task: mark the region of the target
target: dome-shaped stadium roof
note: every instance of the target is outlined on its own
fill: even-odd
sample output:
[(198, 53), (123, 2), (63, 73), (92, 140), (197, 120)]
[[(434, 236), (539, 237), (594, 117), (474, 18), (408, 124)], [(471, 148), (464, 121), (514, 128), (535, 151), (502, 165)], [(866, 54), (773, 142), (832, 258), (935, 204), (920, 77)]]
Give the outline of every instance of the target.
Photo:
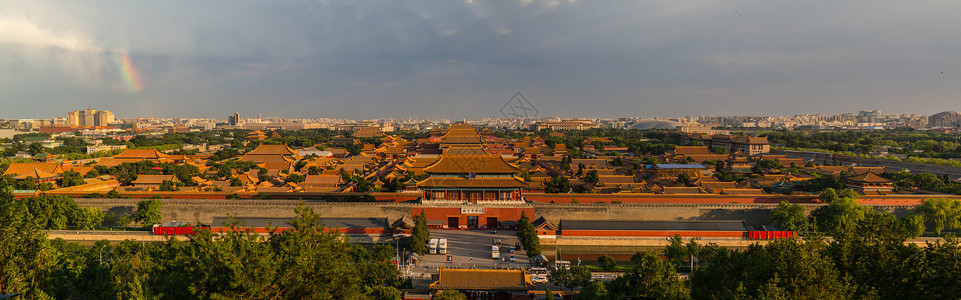
[(678, 122), (666, 120), (642, 120), (630, 126), (629, 129), (647, 130), (654, 129), (674, 129), (678, 126), (681, 126), (682, 124)]

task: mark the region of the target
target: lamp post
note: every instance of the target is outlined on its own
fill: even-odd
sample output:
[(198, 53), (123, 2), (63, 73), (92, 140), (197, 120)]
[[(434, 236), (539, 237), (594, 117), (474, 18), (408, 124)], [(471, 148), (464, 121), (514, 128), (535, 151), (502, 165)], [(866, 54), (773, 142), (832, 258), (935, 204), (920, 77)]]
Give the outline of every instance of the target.
[(102, 267), (103, 262), (102, 261), (102, 252), (106, 245), (103, 245), (98, 252), (99, 262), (99, 263)]

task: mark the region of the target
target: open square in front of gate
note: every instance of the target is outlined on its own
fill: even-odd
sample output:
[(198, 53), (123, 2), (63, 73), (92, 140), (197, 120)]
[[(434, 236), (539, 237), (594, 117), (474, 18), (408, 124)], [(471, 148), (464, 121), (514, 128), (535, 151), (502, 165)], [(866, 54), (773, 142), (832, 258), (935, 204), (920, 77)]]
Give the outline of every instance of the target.
[[(519, 269), (531, 267), (530, 261), (525, 252), (519, 249), (519, 241), (514, 230), (497, 230), (495, 234), (488, 230), (455, 230), (434, 229), (430, 231), (430, 239), (448, 239), (447, 254), (424, 254), (417, 265), (419, 269), (432, 273), (439, 267), (451, 268), (502, 269)], [(496, 238), (500, 241), (500, 258), (492, 258), (492, 247)], [(511, 254), (509, 250), (511, 246), (515, 247), (515, 252)], [(509, 261), (510, 256), (516, 257), (514, 262)]]

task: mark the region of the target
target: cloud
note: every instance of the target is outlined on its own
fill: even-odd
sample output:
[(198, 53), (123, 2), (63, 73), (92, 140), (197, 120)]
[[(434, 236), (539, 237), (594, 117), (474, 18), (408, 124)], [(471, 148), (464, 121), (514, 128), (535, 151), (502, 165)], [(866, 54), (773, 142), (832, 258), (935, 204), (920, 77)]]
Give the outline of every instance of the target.
[(701, 58), (703, 60), (712, 65), (720, 67), (732, 67), (737, 68), (741, 67), (758, 68), (791, 67), (799, 66), (826, 65), (844, 63), (851, 63), (866, 58), (865, 53), (841, 48), (824, 48), (801, 51), (772, 51), (746, 50), (734, 52), (718, 52), (709, 54)]
[[(50, 105), (10, 105), (0, 112), (0, 117), (49, 114), (50, 108), (86, 103), (117, 111), (118, 116), (223, 116), (223, 111), (311, 117), (328, 116), (359, 118), (392, 116), (462, 118), (492, 115), (515, 91), (523, 91), (545, 115), (604, 116), (722, 113), (754, 114), (816, 109), (807, 103), (829, 106), (845, 101), (846, 105), (897, 111), (956, 106), (957, 83), (961, 78), (961, 41), (954, 34), (961, 22), (953, 13), (961, 10), (961, 2), (942, 2), (920, 5), (891, 0), (877, 0), (870, 4), (822, 2), (671, 1), (597, 2), (567, 0), (354, 2), (350, 1), (287, 1), (201, 2), (181, 0), (150, 2), (75, 2), (51, 0), (0, 0), (0, 103), (20, 103), (27, 98)], [(140, 92), (125, 91), (112, 54), (122, 49), (128, 53), (149, 87)], [(134, 102), (158, 102), (150, 113)], [(902, 100), (914, 94), (922, 100)]]
[(92, 39), (71, 33), (63, 33), (48, 31), (27, 20), (0, 17), (0, 43), (4, 43), (33, 48), (45, 48), (52, 47), (70, 51), (78, 51), (93, 52), (98, 51), (101, 49), (91, 41)]

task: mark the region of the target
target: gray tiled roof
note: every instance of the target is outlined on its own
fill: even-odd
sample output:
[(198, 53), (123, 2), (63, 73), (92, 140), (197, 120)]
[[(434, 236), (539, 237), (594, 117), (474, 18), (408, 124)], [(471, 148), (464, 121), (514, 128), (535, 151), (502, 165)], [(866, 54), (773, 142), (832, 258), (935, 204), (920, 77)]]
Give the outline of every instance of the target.
[[(386, 218), (322, 218), (318, 221), (323, 224), (328, 228), (388, 228), (390, 224)], [(269, 225), (273, 227), (286, 228), (292, 227), (288, 224), (289, 218), (244, 217), (239, 218), (234, 218), (234, 221), (247, 227), (262, 228)], [(224, 226), (222, 225), (227, 222), (227, 217), (215, 217), (211, 225), (214, 227)]]

